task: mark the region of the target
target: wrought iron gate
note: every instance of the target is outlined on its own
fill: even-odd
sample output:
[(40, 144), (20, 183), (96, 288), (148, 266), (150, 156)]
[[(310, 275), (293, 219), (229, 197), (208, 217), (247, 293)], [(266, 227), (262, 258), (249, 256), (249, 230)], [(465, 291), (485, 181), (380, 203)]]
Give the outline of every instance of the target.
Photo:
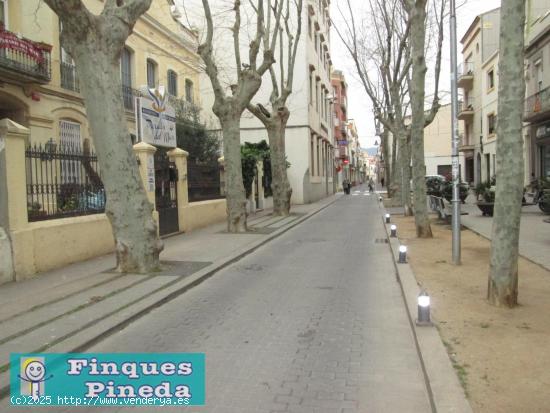
[(178, 209), (177, 200), (177, 188), (178, 172), (174, 163), (169, 160), (166, 149), (158, 148), (155, 154), (155, 190), (156, 206), (159, 216), (159, 231), (160, 235), (164, 235), (177, 232), (179, 231)]

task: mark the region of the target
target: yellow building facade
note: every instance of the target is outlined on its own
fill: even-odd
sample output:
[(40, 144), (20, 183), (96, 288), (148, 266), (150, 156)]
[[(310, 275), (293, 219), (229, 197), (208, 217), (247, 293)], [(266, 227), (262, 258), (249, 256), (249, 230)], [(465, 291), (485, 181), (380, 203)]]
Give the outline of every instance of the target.
[[(78, 74), (71, 58), (60, 46), (60, 25), (57, 17), (42, 0), (0, 0), (0, 228), (8, 237), (0, 235), (0, 257), (11, 257), (11, 262), (3, 258), (0, 263), (0, 283), (23, 279), (37, 273), (108, 253), (114, 250), (114, 241), (109, 221), (104, 213), (105, 197), (95, 163), (85, 148), (93, 146)], [(135, 98), (144, 87), (164, 87), (175, 106), (197, 112), (199, 106), (199, 57), (196, 52), (197, 34), (180, 23), (180, 16), (172, 0), (153, 0), (151, 7), (138, 21), (121, 55), (122, 96), (129, 133), (128, 142), (136, 137)], [(165, 156), (179, 173), (170, 174), (168, 192), (174, 204), (170, 210), (178, 217), (171, 221), (175, 231), (182, 232), (223, 219), (225, 215), (225, 200), (198, 202), (190, 205), (188, 201), (186, 151), (164, 148)], [(155, 195), (159, 188), (156, 170), (155, 147), (141, 142), (133, 146), (149, 198), (156, 208), (154, 215), (162, 227), (163, 222)], [(105, 2), (98, 0), (83, 0), (91, 12), (99, 14)]]
[[(8, 118), (30, 129), (30, 143), (44, 144), (51, 140), (57, 143), (82, 143), (88, 138), (93, 144), (93, 139), (90, 135), (83, 98), (79, 91), (80, 78), (71, 58), (62, 48), (59, 41), (61, 28), (57, 17), (42, 0), (0, 0), (0, 21), (4, 28), (1, 36), (3, 46), (0, 50), (0, 119)], [(135, 134), (134, 98), (143, 86), (164, 86), (170, 95), (192, 105), (199, 105), (199, 58), (196, 52), (197, 34), (180, 23), (178, 11), (171, 0), (153, 0), (151, 7), (138, 21), (121, 56), (121, 74), (123, 82), (123, 97), (130, 134)], [(84, 0), (85, 5), (94, 13), (100, 13), (105, 3), (99, 0)]]

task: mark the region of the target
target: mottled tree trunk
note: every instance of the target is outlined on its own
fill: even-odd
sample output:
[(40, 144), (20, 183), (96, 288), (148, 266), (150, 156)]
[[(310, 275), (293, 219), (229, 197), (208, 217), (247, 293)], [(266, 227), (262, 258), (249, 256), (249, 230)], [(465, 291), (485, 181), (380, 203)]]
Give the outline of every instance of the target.
[(497, 306), (513, 307), (517, 304), (518, 288), (518, 255), (521, 207), (523, 192), (523, 177), (524, 171), (522, 125), (523, 105), (525, 90), (524, 71), (524, 37), (525, 5), (523, 0), (503, 0), (501, 10), (498, 106), (496, 188), (492, 236), (490, 268), (487, 297), (490, 303)]
[(159, 255), (163, 245), (157, 237), (157, 226), (152, 216), (153, 208), (146, 195), (139, 172), (126, 123), (122, 97), (119, 60), (119, 55), (110, 51), (106, 52), (90, 44), (85, 47), (81, 46), (72, 54), (82, 80), (81, 88), (86, 104), (86, 109), (106, 193), (106, 213), (111, 223), (116, 243), (117, 270), (123, 272), (134, 272), (145, 273), (157, 269), (159, 264)]
[(427, 69), (425, 59), (425, 40), (426, 0), (416, 0), (413, 7), (408, 10), (411, 22), (411, 42), (412, 76), (410, 88), (412, 114), (411, 133), (411, 144), (414, 208), (415, 224), (417, 237), (424, 238), (431, 238), (432, 234), (427, 207), (427, 197), (425, 180), (426, 170), (424, 155), (424, 137), (425, 115), (424, 103), (425, 93), (425, 77)]
[(390, 181), (393, 184), (396, 179), (395, 170), (396, 172), (397, 152), (397, 140), (394, 134), (392, 134), (392, 144), (391, 165), (391, 170)]
[(412, 216), (412, 209), (410, 191), (410, 181), (411, 177), (410, 168), (410, 146), (407, 140), (407, 132), (401, 129), (397, 133), (395, 137), (397, 140), (397, 155), (396, 166), (394, 171), (393, 190), (393, 197), (398, 200), (403, 207), (405, 216)]
[(158, 269), (162, 245), (157, 236), (157, 227), (152, 215), (153, 208), (146, 195), (133, 151), (124, 113), (120, 74), (120, 53), (137, 20), (151, 6), (151, 0), (127, 0), (123, 2), (106, 1), (100, 14), (92, 14), (81, 0), (44, 0), (58, 16), (63, 25), (61, 43), (74, 59), (81, 82), (81, 88), (106, 195), (106, 213), (111, 223), (116, 244), (117, 271), (145, 273)]
[(273, 113), (269, 123), (266, 127), (268, 135), (270, 149), (272, 180), (273, 204), (273, 214), (277, 216), (288, 216), (290, 213), (290, 204), (292, 191), (287, 174), (287, 165), (285, 145), (285, 131), (289, 115), (288, 108), (279, 108), (277, 114)]
[(392, 167), (390, 161), (388, 157), (389, 150), (388, 149), (388, 131), (384, 130), (381, 137), (381, 141), (382, 153), (384, 161), (384, 175), (385, 185), (387, 189), (389, 195), (391, 195), (389, 189), (392, 183), (391, 180), (391, 171)]
[(225, 177), (227, 208), (227, 225), (228, 231), (234, 233), (247, 231), (246, 195), (243, 183), (240, 147), (240, 122), (241, 112), (234, 115), (230, 114), (223, 116), (219, 116), (222, 128), (224, 147)]

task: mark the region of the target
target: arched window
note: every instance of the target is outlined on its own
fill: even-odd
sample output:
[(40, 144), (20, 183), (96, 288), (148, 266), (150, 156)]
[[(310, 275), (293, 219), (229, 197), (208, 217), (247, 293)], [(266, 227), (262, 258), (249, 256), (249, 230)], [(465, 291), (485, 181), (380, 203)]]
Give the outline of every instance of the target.
[(185, 85), (185, 95), (186, 101), (192, 103), (194, 102), (193, 89), (193, 83), (191, 80), (187, 79), (186, 78)]
[(151, 59), (147, 59), (147, 84), (149, 88), (156, 88), (157, 86), (157, 66), (156, 62)]
[(168, 93), (173, 96), (176, 97), (178, 94), (178, 87), (177, 80), (178, 77), (175, 71), (171, 70), (168, 70), (167, 75), (167, 79)]

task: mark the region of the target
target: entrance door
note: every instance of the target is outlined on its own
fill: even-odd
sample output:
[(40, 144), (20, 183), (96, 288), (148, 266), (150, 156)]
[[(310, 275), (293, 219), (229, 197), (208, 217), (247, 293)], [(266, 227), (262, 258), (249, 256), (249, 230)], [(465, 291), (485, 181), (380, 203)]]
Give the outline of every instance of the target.
[(482, 154), (478, 153), (476, 159), (476, 170), (477, 174), (476, 179), (476, 185), (482, 182), (481, 169), (481, 155)]
[(490, 182), (491, 178), (491, 161), (490, 154), (486, 154), (485, 156), (486, 174), (486, 181), (489, 182)]
[(155, 190), (156, 206), (159, 216), (159, 231), (160, 235), (164, 235), (179, 232), (178, 208), (177, 201), (177, 182), (178, 172), (174, 163), (169, 160), (166, 149), (158, 148), (155, 154)]
[(474, 160), (473, 158), (470, 158), (466, 159), (466, 172), (465, 170), (466, 175), (465, 180), (466, 178), (466, 182), (471, 183), (474, 181)]

